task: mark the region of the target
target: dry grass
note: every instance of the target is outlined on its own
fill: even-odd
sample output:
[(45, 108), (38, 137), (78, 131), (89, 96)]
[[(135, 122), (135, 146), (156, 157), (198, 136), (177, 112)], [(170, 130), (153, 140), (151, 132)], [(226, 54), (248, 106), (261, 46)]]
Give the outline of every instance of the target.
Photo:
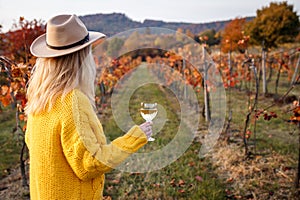
[(233, 199), (299, 199), (294, 188), (294, 179), (296, 172), (296, 161), (289, 157), (281, 155), (273, 151), (267, 155), (262, 155), (254, 156), (251, 158), (246, 158), (242, 147), (233, 143), (231, 144), (219, 144), (211, 156), (213, 162), (216, 167), (216, 172), (221, 177), (226, 180), (227, 186), (226, 192), (228, 198)]

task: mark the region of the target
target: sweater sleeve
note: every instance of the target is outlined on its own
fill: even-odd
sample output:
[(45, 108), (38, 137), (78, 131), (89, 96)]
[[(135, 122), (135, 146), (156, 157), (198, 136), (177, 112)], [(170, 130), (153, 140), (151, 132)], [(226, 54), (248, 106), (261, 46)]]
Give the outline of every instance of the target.
[(145, 134), (138, 126), (134, 126), (123, 136), (116, 139), (109, 144), (106, 144), (105, 136), (101, 125), (89, 101), (85, 95), (80, 92), (75, 90), (72, 95), (66, 97), (62, 117), (62, 126), (61, 141), (64, 154), (69, 164), (74, 172), (80, 179), (85, 180), (94, 178), (110, 170), (118, 165), (133, 153), (147, 143), (147, 139)]

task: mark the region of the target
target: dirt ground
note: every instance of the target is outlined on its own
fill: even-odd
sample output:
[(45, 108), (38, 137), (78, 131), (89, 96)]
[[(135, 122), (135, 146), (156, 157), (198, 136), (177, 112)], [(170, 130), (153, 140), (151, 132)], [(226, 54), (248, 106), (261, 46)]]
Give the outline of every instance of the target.
[[(20, 166), (16, 166), (16, 168), (12, 169), (11, 170), (9, 175), (5, 177), (1, 178), (0, 183), (0, 199), (3, 200), (28, 200), (30, 199), (29, 192), (29, 187), (27, 186), (22, 186), (22, 178), (20, 168)], [(27, 171), (27, 180), (29, 180), (28, 177), (28, 170)], [(28, 166), (27, 164), (27, 170), (28, 168)]]

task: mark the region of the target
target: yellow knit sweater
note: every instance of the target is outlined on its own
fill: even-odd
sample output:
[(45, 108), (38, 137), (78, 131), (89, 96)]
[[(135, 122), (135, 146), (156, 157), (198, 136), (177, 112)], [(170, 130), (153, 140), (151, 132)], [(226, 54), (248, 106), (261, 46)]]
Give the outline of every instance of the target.
[(26, 143), (29, 149), (30, 157), (30, 195), (32, 200), (46, 200), (50, 199), (61, 200), (63, 199), (78, 200), (102, 199), (104, 180), (104, 174), (123, 161), (130, 155), (147, 143), (147, 139), (145, 133), (137, 126), (132, 127), (125, 135), (116, 139), (109, 144), (106, 143), (106, 139), (101, 125), (88, 99), (84, 94), (77, 90), (73, 90), (63, 99), (59, 97), (50, 112), (43, 112), (37, 115), (28, 115), (27, 129), (25, 137)]

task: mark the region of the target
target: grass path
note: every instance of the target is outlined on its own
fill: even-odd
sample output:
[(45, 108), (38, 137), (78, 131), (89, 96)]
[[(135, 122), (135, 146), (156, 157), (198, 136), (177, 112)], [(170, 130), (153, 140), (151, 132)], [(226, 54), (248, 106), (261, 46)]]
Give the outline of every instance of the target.
[[(194, 140), (190, 146), (180, 158), (162, 169), (155, 171), (144, 173), (138, 173), (122, 172), (118, 170), (114, 170), (106, 175), (106, 182), (104, 191), (104, 195), (117, 199), (225, 199), (224, 186), (218, 178), (217, 174), (214, 174), (212, 164), (207, 160), (201, 160), (198, 155), (201, 145), (199, 141)], [(125, 91), (132, 94), (129, 101), (129, 113), (135, 124), (141, 124), (143, 120), (138, 112), (141, 101), (156, 101), (161, 107), (156, 120), (154, 120), (154, 132), (159, 132), (154, 136), (157, 140), (149, 143), (138, 152), (141, 153), (155, 151), (167, 145), (173, 138), (177, 132), (180, 122), (178, 115), (180, 112), (180, 106), (174, 94), (166, 88), (162, 89), (161, 85), (150, 83), (139, 86), (133, 93), (130, 89)], [(139, 85), (138, 81), (150, 82), (151, 74), (147, 70), (146, 66), (142, 66), (137, 73), (132, 74), (120, 85), (126, 85), (126, 88), (134, 88), (131, 84)], [(112, 118), (112, 115), (108, 114), (108, 118), (101, 119), (106, 135), (112, 139), (123, 134), (121, 130), (117, 131), (118, 129), (116, 124)], [(190, 131), (187, 127), (184, 131)], [(177, 144), (177, 148), (180, 148), (180, 144)], [(121, 106), (117, 107), (122, 110)], [(150, 164), (155, 165), (155, 162)]]

